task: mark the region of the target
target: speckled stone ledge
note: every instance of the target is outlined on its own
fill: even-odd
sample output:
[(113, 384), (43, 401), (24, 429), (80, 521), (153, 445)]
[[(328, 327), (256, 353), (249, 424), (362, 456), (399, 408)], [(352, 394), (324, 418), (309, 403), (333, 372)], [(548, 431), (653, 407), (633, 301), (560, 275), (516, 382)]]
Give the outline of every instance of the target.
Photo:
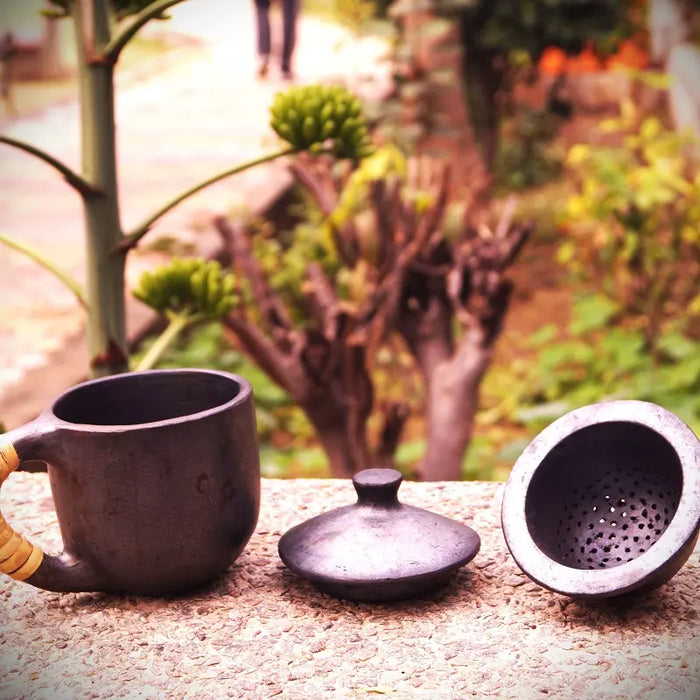
[[(54, 594), (3, 578), (0, 582), (0, 698), (271, 698), (518, 698), (700, 698), (700, 553), (698, 549), (671, 582), (650, 594), (602, 602), (577, 602), (542, 589), (521, 573), (508, 553), (498, 523), (503, 484), (483, 483), (403, 484), (400, 493), (402, 502), (434, 510), (477, 529), (483, 545), (475, 560), (458, 572), (449, 586), (426, 600), (381, 605), (350, 603), (330, 598), (286, 570), (277, 556), (277, 540), (288, 527), (330, 508), (352, 502), (355, 492), (346, 480), (264, 480), (259, 527), (242, 555), (219, 581), (194, 595), (172, 599), (150, 599), (99, 594)], [(17, 473), (12, 475), (2, 490), (2, 512), (15, 527), (54, 554), (61, 547), (46, 474)]]

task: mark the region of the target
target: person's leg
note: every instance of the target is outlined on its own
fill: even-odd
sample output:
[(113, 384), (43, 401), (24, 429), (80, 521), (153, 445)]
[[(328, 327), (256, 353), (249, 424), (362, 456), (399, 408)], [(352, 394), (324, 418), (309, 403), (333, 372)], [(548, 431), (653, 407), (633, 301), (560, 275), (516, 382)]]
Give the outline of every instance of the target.
[(285, 78), (291, 78), (291, 64), (296, 42), (296, 24), (298, 11), (300, 0), (282, 0), (283, 20), (283, 32), (282, 73)]
[(269, 18), (270, 0), (255, 0), (257, 25), (257, 47), (259, 59), (258, 75), (263, 78), (267, 73), (270, 52), (271, 48), (270, 29)]

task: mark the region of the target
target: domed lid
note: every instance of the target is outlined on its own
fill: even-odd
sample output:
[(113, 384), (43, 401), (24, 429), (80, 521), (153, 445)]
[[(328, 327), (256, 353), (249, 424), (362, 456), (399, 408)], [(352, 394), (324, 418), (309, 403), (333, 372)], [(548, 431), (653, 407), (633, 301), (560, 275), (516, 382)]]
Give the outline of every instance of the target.
[(362, 600), (386, 600), (421, 595), (445, 583), (452, 572), (472, 559), (480, 548), (480, 538), (472, 529), (448, 518), (423, 509), (401, 504), (396, 496), (403, 476), (394, 469), (367, 469), (356, 474), (352, 480), (359, 499), (355, 504), (331, 510), (293, 527), (281, 537), (278, 548), (281, 559), (293, 572), (311, 580), (319, 589), (338, 597)]

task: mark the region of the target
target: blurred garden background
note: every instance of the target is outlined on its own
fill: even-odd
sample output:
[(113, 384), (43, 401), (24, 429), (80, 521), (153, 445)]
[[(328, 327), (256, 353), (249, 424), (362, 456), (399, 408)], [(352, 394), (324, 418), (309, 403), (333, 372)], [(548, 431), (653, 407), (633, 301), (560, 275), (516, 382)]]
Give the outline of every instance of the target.
[[(303, 61), (324, 62), (300, 27), (297, 70), (291, 85), (272, 77), (264, 95), (271, 129), (245, 155), (254, 160), (285, 145), (282, 163), (288, 178), (275, 201), (256, 212), (236, 201), (237, 175), (216, 185), (219, 200), (205, 221), (217, 243), (207, 264), (195, 239), (182, 240), (173, 228), (146, 230), (129, 241), (158, 255), (126, 280), (129, 291), (159, 314), (147, 336), (134, 341), (129, 367), (141, 369), (157, 348), (157, 367), (213, 367), (243, 374), (255, 387), (264, 476), (280, 477), (344, 476), (367, 466), (396, 466), (409, 478), (503, 480), (528, 442), (550, 421), (581, 405), (619, 397), (653, 401), (674, 412), (700, 433), (700, 2), (676, 0), (302, 0), (299, 22), (339, 28), (334, 48), (343, 43), (345, 74), (314, 76)], [(14, 18), (14, 49), (6, 43), (0, 136), (25, 119), (76, 95), (76, 72), (65, 27), (54, 35), (59, 18), (40, 23), (41, 71), (21, 75), (18, 56), (28, 65), (33, 43), (22, 40), (8, 0), (0, 0), (1, 15)], [(158, 32), (138, 34), (120, 59), (126, 69), (175, 52), (185, 64), (199, 46), (157, 18)], [(246, 111), (246, 85), (257, 91), (251, 24), (234, 23), (215, 40), (244, 43), (251, 61), (228, 65), (242, 111)], [(212, 12), (246, 0), (188, 0), (165, 11)], [(124, 27), (154, 2), (111, 3)], [(28, 275), (52, 274), (41, 259)], [(0, 205), (0, 231), (13, 240)], [(73, 3), (52, 4), (59, 15)]]

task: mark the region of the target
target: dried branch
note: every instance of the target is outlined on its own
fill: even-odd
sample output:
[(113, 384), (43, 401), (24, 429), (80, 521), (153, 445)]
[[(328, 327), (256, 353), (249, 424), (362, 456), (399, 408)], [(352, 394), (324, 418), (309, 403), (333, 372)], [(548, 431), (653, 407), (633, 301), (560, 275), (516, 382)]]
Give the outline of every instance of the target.
[(312, 311), (324, 337), (329, 341), (335, 340), (337, 336), (337, 330), (338, 307), (336, 293), (331, 283), (319, 263), (313, 262), (307, 266), (308, 281), (304, 285), (304, 291), (310, 302), (310, 307)]
[(420, 219), (417, 237), (430, 239), (430, 249), (434, 248), (443, 237), (443, 232), (441, 228), (441, 223), (443, 222), (448, 199), (451, 174), (449, 166), (442, 167), (434, 174), (436, 179), (433, 180), (431, 190), (437, 195), (434, 203), (425, 213)]
[(232, 225), (224, 216), (217, 216), (214, 220), (214, 224), (231, 251), (234, 267), (238, 268), (243, 276), (249, 280), (252, 294), (263, 317), (270, 325), (272, 329), (280, 329), (290, 332), (293, 326), (286, 308), (268, 282), (252, 252), (250, 244), (241, 223), (236, 221)]
[(245, 351), (272, 380), (292, 395), (296, 395), (300, 388), (298, 372), (293, 371), (293, 364), (287, 356), (257, 327), (246, 319), (238, 316), (234, 313), (229, 313), (223, 320), (224, 325), (235, 337), (243, 347)]
[(517, 200), (515, 196), (511, 194), (506, 201), (503, 212), (500, 218), (493, 236), (499, 240), (505, 239), (511, 230), (512, 222), (516, 207)]
[(394, 247), (394, 222), (396, 218), (396, 192), (398, 188), (398, 182), (389, 182), (382, 180), (370, 183), (369, 192), (369, 199), (372, 204), (378, 244), (377, 259), (377, 266), (381, 273), (382, 268), (392, 264), (390, 252)]
[[(328, 218), (337, 208), (343, 183), (335, 180), (332, 176), (329, 165), (326, 161), (319, 160), (313, 163), (308, 159), (300, 158), (289, 166), (290, 171), (307, 190), (312, 197), (324, 217)], [(332, 226), (331, 231), (336, 249), (343, 263), (349, 267), (353, 267), (357, 262), (360, 256), (359, 238), (357, 229), (352, 221), (346, 221), (340, 226)]]
[(366, 450), (366, 421), (372, 410), (374, 395), (373, 385), (367, 373), (366, 356), (366, 348), (361, 346), (346, 347), (343, 377), (345, 381), (344, 393), (348, 414), (347, 424), (351, 447), (353, 451), (355, 463), (367, 468), (369, 456)]
[[(321, 212), (326, 217), (330, 216), (337, 206), (339, 199), (339, 193), (330, 177), (324, 176), (324, 171), (318, 167), (314, 168), (310, 160), (299, 157), (289, 164), (289, 170), (299, 183), (303, 185), (311, 196)], [(329, 175), (326, 168), (325, 175)]]
[(396, 401), (387, 403), (383, 408), (383, 426), (380, 434), (379, 443), (376, 452), (376, 459), (378, 466), (391, 466), (394, 462), (394, 456), (401, 438), (404, 426), (410, 414), (408, 403)]

